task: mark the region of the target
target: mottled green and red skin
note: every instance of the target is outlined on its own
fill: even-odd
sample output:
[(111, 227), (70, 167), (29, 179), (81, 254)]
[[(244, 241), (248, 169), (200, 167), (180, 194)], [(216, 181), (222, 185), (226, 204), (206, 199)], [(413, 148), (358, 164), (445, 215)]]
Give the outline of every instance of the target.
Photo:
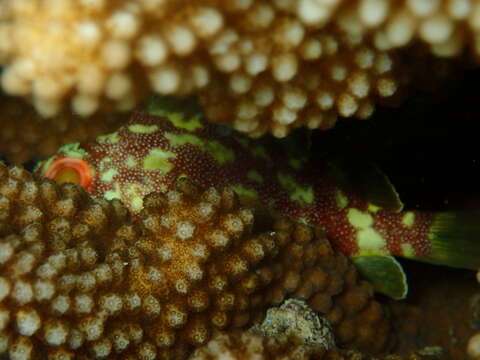
[(389, 254), (408, 257), (428, 257), (431, 250), (428, 235), (433, 220), (430, 214), (418, 212), (391, 212), (374, 206), (364, 199), (340, 187), (329, 174), (327, 162), (314, 159), (310, 161), (292, 158), (284, 147), (265, 141), (252, 140), (222, 127), (208, 124), (197, 118), (180, 120), (172, 121), (169, 113), (159, 116), (154, 116), (136, 112), (129, 123), (115, 133), (100, 138), (95, 142), (78, 147), (79, 151), (61, 149), (58, 154), (40, 167), (39, 171), (44, 174), (55, 158), (66, 156), (78, 156), (88, 162), (94, 171), (93, 180), (87, 191), (94, 196), (121, 199), (135, 214), (141, 210), (143, 196), (154, 191), (165, 191), (179, 176), (186, 176), (202, 186), (233, 187), (242, 200), (254, 200), (283, 215), (314, 225), (323, 227), (335, 248), (351, 256)]

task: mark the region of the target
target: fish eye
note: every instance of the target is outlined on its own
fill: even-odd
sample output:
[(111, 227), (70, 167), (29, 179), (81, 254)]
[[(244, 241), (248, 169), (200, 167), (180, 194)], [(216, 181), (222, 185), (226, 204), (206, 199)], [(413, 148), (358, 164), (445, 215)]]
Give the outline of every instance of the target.
[(92, 172), (88, 163), (83, 159), (64, 157), (59, 157), (52, 162), (46, 171), (44, 177), (52, 179), (60, 183), (73, 183), (78, 184), (85, 189), (89, 187), (92, 181)]

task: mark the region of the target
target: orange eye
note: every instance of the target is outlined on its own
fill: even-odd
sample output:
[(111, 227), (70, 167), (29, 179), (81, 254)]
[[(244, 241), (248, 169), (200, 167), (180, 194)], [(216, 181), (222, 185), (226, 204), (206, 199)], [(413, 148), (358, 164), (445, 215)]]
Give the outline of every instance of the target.
[(69, 182), (78, 184), (87, 189), (90, 185), (92, 181), (92, 173), (90, 167), (86, 161), (81, 159), (74, 158), (62, 157), (62, 158), (55, 159), (46, 172), (44, 176), (55, 180), (60, 183), (64, 183)]

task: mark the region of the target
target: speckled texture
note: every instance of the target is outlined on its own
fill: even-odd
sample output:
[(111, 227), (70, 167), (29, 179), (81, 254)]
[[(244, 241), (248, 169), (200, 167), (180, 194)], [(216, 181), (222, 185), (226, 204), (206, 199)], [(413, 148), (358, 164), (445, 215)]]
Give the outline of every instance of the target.
[[(335, 248), (348, 255), (376, 255), (391, 254), (408, 257), (429, 257), (432, 249), (429, 235), (434, 219), (433, 214), (427, 212), (387, 210), (342, 182), (350, 176), (348, 166), (341, 166), (316, 158), (310, 159), (303, 153), (299, 156), (286, 145), (267, 140), (260, 142), (221, 127), (207, 123), (191, 100), (175, 101), (172, 109), (162, 102), (149, 111), (152, 115), (136, 112), (127, 124), (115, 132), (98, 138), (95, 142), (82, 145), (72, 144), (60, 149), (58, 153), (39, 166), (38, 174), (57, 179), (57, 172), (74, 169), (62, 161), (71, 159), (84, 161), (90, 170), (92, 181), (86, 188), (91, 195), (108, 199), (119, 198), (135, 214), (142, 209), (144, 196), (154, 191), (165, 192), (178, 177), (186, 177), (204, 187), (231, 188), (236, 192), (244, 204), (253, 205), (314, 226), (322, 226)], [(368, 187), (372, 181), (381, 188), (385, 188), (383, 198), (396, 197), (390, 185), (381, 173), (375, 172), (372, 178), (362, 179)]]
[(293, 298), (285, 301), (278, 307), (271, 308), (267, 310), (266, 315), (262, 322), (256, 324), (249, 330), (267, 339), (284, 336), (300, 343), (329, 350), (335, 347), (335, 341), (330, 323), (325, 317), (319, 317), (317, 313), (308, 307), (304, 301)]

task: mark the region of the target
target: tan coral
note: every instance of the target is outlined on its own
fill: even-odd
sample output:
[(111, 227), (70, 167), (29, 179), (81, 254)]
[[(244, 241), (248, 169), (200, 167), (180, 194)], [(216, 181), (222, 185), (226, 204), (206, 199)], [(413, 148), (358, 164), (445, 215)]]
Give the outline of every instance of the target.
[[(72, 359), (76, 350), (88, 342), (92, 351), (103, 341), (112, 341), (104, 335), (105, 323), (115, 309), (115, 299), (127, 300), (117, 287), (125, 281), (125, 264), (116, 253), (106, 254), (104, 250), (111, 247), (112, 232), (128, 219), (128, 213), (119, 202), (93, 201), (79, 188), (70, 184), (61, 187), (49, 181), (36, 181), (24, 170), (18, 167), (8, 169), (0, 163), (0, 208), (2, 233), (0, 243), (2, 256), (0, 262), (0, 303), (2, 318), (0, 329), (1, 353), (8, 353), (11, 359), (32, 359), (45, 351), (51, 359)], [(131, 323), (125, 322), (125, 327), (140, 330)]]
[[(399, 1), (359, 0), (354, 2), (353, 6), (345, 5), (336, 16), (335, 20), (342, 29), (351, 34), (372, 33), (375, 47), (384, 50), (404, 47), (414, 42), (421, 42), (427, 45), (433, 55), (441, 57), (451, 57), (458, 56), (468, 46), (473, 54), (478, 58), (480, 51), (478, 44), (480, 24), (480, 2), (476, 0), (403, 0)], [(316, 2), (314, 1), (304, 0), (304, 2)]]
[(344, 256), (333, 251), (321, 233), (315, 233), (307, 227), (282, 220), (276, 222), (273, 231), (263, 232), (252, 230), (254, 217), (250, 210), (238, 207), (233, 192), (209, 189), (202, 192), (186, 181), (177, 183), (176, 188), (164, 194), (153, 194), (146, 198), (144, 211), (138, 223), (132, 223), (121, 203), (91, 199), (77, 187), (71, 184), (57, 185), (47, 180), (37, 180), (19, 167), (7, 168), (0, 164), (0, 244), (2, 248), (0, 262), (0, 335), (1, 352), (7, 352), (13, 360), (45, 352), (52, 358), (72, 358), (74, 353), (82, 353), (94, 358), (184, 358), (191, 347), (206, 343), (214, 330), (245, 326), (261, 316), (268, 306), (281, 303), (287, 296), (304, 299), (331, 322), (339, 344), (372, 352), (384, 351), (389, 344), (389, 321), (380, 304), (373, 300), (371, 286), (357, 279), (355, 270)]
[(23, 163), (33, 160), (45, 159), (53, 154), (60, 146), (74, 142), (85, 142), (92, 141), (98, 136), (113, 131), (124, 122), (125, 116), (121, 114), (100, 114), (87, 118), (83, 118), (66, 111), (52, 118), (43, 118), (24, 100), (11, 97), (0, 96), (0, 155), (15, 163)]
[[(32, 1), (0, 0), (4, 18), (0, 25), (0, 63), (5, 66), (1, 81), (4, 89), (9, 93), (33, 98), (34, 105), (41, 114), (49, 116), (59, 112), (64, 102), (69, 101), (74, 111), (82, 115), (90, 115), (107, 102), (123, 109), (131, 108), (150, 89), (159, 94), (198, 94), (211, 121), (232, 124), (238, 130), (256, 137), (268, 132), (282, 138), (294, 128), (301, 126), (326, 129), (333, 126), (338, 116), (364, 118), (371, 116), (378, 98), (390, 97), (411, 80), (410, 69), (404, 66), (384, 33), (399, 12), (411, 5), (412, 1), (394, 3), (370, 0), (344, 1), (338, 0), (266, 1), (238, 0), (226, 3), (218, 0), (200, 1), (147, 0), (93, 1)], [(451, 33), (475, 32), (474, 22), (468, 20), (459, 1), (449, 0), (451, 11), (444, 14), (440, 5), (434, 14), (445, 21), (431, 21), (414, 29), (427, 34), (447, 23), (455, 21), (460, 29)], [(418, 23), (425, 20), (412, 9), (407, 18)], [(444, 41), (450, 41), (446, 32)]]
[[(146, 238), (137, 242), (139, 267), (131, 268), (135, 278), (132, 284), (139, 293), (147, 292), (159, 299), (165, 294), (170, 283), (169, 298), (172, 303), (151, 328), (152, 336), (161, 344), (171, 344), (175, 332), (178, 340), (197, 345), (205, 343), (214, 329), (244, 326), (261, 317), (266, 306), (280, 303), (288, 296), (306, 299), (315, 310), (323, 313), (332, 322), (340, 343), (376, 352), (381, 351), (388, 345), (389, 333), (388, 321), (380, 305), (371, 299), (372, 291), (370, 286), (357, 280), (355, 270), (343, 255), (335, 254), (321, 233), (314, 234), (311, 229), (284, 220), (276, 222), (271, 233), (248, 235), (253, 224), (253, 215), (249, 210), (237, 208), (236, 199), (232, 192), (226, 190), (220, 193), (212, 188), (201, 194), (187, 182), (181, 182), (175, 191), (170, 191), (164, 196), (158, 194), (146, 198), (142, 219)], [(174, 332), (175, 326), (183, 329)], [(149, 276), (160, 280), (149, 280)], [(188, 315), (191, 310), (197, 314)]]
[(245, 331), (241, 332), (240, 331), (229, 333), (217, 333), (208, 343), (197, 350), (189, 358), (189, 360), (219, 360), (223, 358), (227, 359), (236, 360), (259, 359), (257, 360), (276, 359), (280, 360), (293, 359), (303, 360), (317, 358), (321, 358), (326, 351), (322, 347), (298, 344), (285, 337), (272, 338), (268, 340), (260, 335)]
[(415, 354), (402, 356), (398, 355), (377, 356), (373, 357), (356, 351), (334, 350), (327, 351), (319, 345), (315, 346), (301, 343), (285, 336), (280, 336), (268, 338), (259, 335), (248, 331), (238, 331), (229, 333), (218, 333), (205, 345), (196, 350), (189, 358), (189, 360), (221, 360), (225, 359), (232, 360), (289, 360), (293, 359), (298, 360), (378, 360), (420, 360), (425, 358)]

